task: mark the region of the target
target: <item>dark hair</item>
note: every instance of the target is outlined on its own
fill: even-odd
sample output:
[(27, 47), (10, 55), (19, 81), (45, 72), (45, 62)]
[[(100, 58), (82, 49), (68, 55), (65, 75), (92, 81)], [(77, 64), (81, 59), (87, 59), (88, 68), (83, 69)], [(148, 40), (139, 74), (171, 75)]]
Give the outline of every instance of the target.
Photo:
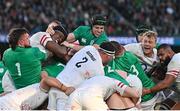
[(124, 48), (119, 42), (115, 41), (111, 41), (111, 42), (115, 49), (115, 55), (117, 55), (126, 49), (124, 49)]
[(135, 31), (136, 37), (137, 42), (140, 42), (138, 40), (138, 36), (141, 34), (145, 33), (145, 32), (153, 30), (152, 29), (152, 27), (147, 25), (148, 24), (142, 24), (138, 26)]
[(92, 27), (94, 25), (106, 25), (107, 23), (107, 17), (103, 15), (99, 14), (95, 15), (91, 18), (91, 23)]
[(115, 54), (115, 49), (111, 42), (104, 42), (100, 45), (100, 49), (101, 49), (105, 52), (109, 54)]
[(17, 44), (18, 46), (18, 42), (21, 36), (26, 33), (30, 33), (24, 28), (12, 28), (9, 33), (8, 35), (9, 43), (9, 44), (13, 51), (14, 49), (15, 51)]
[(168, 44), (160, 44), (162, 45), (158, 46), (157, 50), (159, 51), (161, 49), (171, 49), (171, 46)]
[(54, 27), (53, 30), (56, 31), (56, 30), (62, 32), (66, 38), (65, 39), (67, 38), (68, 34), (66, 29), (60, 24), (60, 25)]

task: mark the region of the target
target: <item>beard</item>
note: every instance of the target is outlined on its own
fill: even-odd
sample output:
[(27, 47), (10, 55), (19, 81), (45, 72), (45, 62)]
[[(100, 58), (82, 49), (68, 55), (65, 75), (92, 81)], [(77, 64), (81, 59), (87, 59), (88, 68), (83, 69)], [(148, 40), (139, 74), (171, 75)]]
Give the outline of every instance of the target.
[(169, 63), (171, 59), (170, 57), (166, 57), (165, 61), (163, 63), (164, 66), (167, 66)]

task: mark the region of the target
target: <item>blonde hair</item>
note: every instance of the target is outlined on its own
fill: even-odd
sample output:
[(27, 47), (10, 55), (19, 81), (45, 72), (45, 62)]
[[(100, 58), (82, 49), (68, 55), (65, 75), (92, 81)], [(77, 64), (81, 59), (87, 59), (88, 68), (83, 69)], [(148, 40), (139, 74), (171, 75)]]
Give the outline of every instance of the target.
[(157, 32), (153, 31), (148, 31), (144, 33), (143, 34), (142, 36), (146, 37), (145, 36), (149, 38), (154, 37), (155, 41), (157, 41), (157, 34), (158, 36)]

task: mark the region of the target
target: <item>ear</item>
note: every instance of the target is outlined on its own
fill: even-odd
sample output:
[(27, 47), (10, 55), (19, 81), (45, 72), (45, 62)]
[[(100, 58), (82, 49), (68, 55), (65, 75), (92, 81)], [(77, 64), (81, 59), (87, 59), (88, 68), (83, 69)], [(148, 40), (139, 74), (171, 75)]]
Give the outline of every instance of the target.
[(22, 46), (22, 45), (24, 41), (23, 40), (19, 40), (17, 44), (17, 45)]

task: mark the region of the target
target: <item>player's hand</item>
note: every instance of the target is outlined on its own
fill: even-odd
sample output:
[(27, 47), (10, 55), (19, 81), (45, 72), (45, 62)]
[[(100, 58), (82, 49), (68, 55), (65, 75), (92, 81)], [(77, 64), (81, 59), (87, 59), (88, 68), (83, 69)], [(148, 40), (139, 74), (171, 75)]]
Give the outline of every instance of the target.
[(65, 93), (68, 97), (75, 89), (74, 87), (68, 87), (65, 92)]
[(69, 42), (65, 41), (60, 44), (63, 45), (67, 47), (69, 46)]
[(55, 32), (52, 27), (48, 27), (46, 31), (48, 33), (51, 35), (53, 35)]

